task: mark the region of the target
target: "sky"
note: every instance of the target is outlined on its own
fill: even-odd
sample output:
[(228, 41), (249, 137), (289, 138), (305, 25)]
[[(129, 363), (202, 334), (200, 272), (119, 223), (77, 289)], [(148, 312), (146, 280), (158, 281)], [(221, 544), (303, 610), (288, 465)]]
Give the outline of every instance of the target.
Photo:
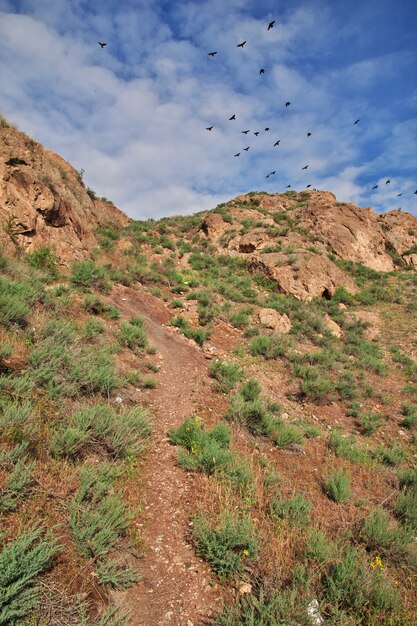
[(284, 192), (289, 188), (301, 191), (308, 186), (334, 192), (339, 201), (373, 207), (378, 213), (400, 208), (417, 216), (417, 34), (416, 0), (203, 0), (0, 0), (0, 112), (25, 132), (84, 171), (85, 184), (136, 219), (192, 213), (212, 208), (239, 194), (253, 191)]

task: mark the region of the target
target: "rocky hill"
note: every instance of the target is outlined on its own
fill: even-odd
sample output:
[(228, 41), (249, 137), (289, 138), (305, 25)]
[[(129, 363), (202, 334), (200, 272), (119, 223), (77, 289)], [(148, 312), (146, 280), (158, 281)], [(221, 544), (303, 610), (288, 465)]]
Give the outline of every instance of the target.
[(0, 127), (0, 220), (2, 224), (0, 231), (0, 243), (9, 248), (13, 245), (30, 252), (42, 246), (50, 246), (56, 252), (61, 264), (65, 266), (71, 261), (78, 260), (89, 257), (92, 249), (97, 243), (96, 231), (100, 227), (111, 222), (118, 226), (126, 225), (129, 221), (127, 217), (106, 199), (97, 198), (94, 193), (86, 187), (79, 172), (58, 155), (48, 150), (18, 130), (3, 123)]
[(380, 216), (371, 209), (338, 202), (331, 192), (249, 193), (194, 216), (132, 221), (105, 199), (98, 199), (69, 164), (2, 121), (0, 136), (0, 625), (85, 626), (266, 626), (387, 624), (410, 626), (416, 624), (417, 504), (417, 219), (398, 210)]

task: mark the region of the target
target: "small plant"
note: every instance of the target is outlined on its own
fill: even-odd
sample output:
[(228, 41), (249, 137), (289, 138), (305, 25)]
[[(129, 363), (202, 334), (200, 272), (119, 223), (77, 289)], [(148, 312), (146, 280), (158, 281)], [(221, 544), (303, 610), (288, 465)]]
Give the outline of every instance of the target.
[(193, 532), (197, 554), (209, 562), (214, 572), (223, 578), (228, 578), (241, 572), (245, 560), (255, 556), (257, 551), (257, 543), (254, 536), (254, 531), (250, 519), (244, 516), (236, 516), (229, 513), (223, 515), (216, 521), (209, 520), (202, 514), (193, 518)]
[(306, 534), (306, 541), (304, 551), (305, 556), (310, 559), (319, 563), (326, 563), (336, 552), (336, 546), (330, 540), (322, 530), (315, 528), (308, 528)]
[(4, 625), (15, 623), (21, 618), (26, 617), (36, 606), (38, 602), (36, 580), (48, 567), (59, 549), (58, 540), (38, 526), (35, 526), (8, 544), (4, 545), (0, 555), (0, 624)]
[(120, 331), (119, 336), (119, 341), (122, 346), (125, 346), (131, 349), (138, 348), (145, 349), (147, 345), (147, 337), (146, 332), (142, 325), (143, 323), (141, 319), (141, 323), (132, 323), (122, 322)]
[(71, 281), (74, 286), (85, 289), (94, 287), (102, 291), (108, 291), (109, 285), (106, 275), (106, 270), (102, 266), (98, 266), (90, 260), (74, 263), (71, 267)]
[(286, 520), (291, 524), (299, 526), (307, 525), (311, 514), (312, 504), (310, 500), (306, 499), (303, 494), (296, 494), (289, 498), (282, 498), (274, 500), (271, 505), (271, 514), (273, 518)]
[(48, 247), (41, 247), (28, 255), (27, 260), (30, 266), (34, 268), (46, 271), (55, 279), (58, 275), (58, 259), (55, 253)]
[(329, 445), (330, 449), (332, 449), (337, 456), (348, 460), (353, 463), (365, 463), (368, 458), (366, 452), (362, 451), (358, 445), (354, 437), (344, 437), (338, 429), (333, 429), (330, 436)]
[(349, 476), (348, 476), (341, 467), (339, 470), (331, 472), (324, 477), (323, 487), (326, 494), (329, 498), (335, 502), (340, 503), (346, 502), (349, 498), (351, 493)]
[(395, 514), (405, 527), (408, 528), (415, 533), (417, 530), (417, 491), (414, 487), (403, 489), (397, 498), (394, 504), (394, 508)]
[(377, 460), (385, 465), (392, 466), (398, 465), (402, 461), (404, 457), (404, 451), (398, 444), (394, 443), (389, 446), (382, 445), (376, 448), (372, 452), (372, 456)]
[(139, 580), (139, 573), (119, 560), (115, 559), (110, 559), (101, 563), (100, 563), (96, 570), (96, 573), (101, 584), (108, 585), (113, 588), (116, 589), (124, 590), (134, 585)]
[(237, 364), (229, 363), (219, 360), (213, 360), (210, 366), (210, 376), (216, 380), (216, 386), (215, 384), (216, 391), (223, 393), (227, 393), (231, 391), (236, 384), (242, 377), (243, 373), (241, 367)]
[(251, 354), (254, 356), (260, 355), (269, 360), (284, 356), (287, 352), (288, 343), (285, 339), (268, 335), (260, 335), (251, 341), (250, 348)]
[(171, 322), (172, 325), (180, 329), (186, 337), (195, 341), (198, 345), (202, 346), (204, 342), (207, 338), (208, 334), (206, 330), (199, 328), (192, 327), (185, 318), (179, 316), (179, 317), (174, 318)]
[(303, 434), (295, 425), (282, 423), (278, 427), (277, 432), (274, 438), (274, 443), (279, 447), (285, 447), (293, 443), (297, 444), (301, 444), (303, 441)]

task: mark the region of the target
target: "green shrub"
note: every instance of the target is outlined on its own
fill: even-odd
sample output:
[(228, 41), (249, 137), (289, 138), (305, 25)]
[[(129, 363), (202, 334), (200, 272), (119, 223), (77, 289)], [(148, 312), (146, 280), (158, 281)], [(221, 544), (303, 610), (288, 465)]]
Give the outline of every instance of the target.
[(32, 483), (32, 473), (34, 464), (26, 464), (26, 459), (22, 458), (17, 461), (16, 465), (10, 475), (6, 478), (4, 486), (0, 490), (0, 511), (5, 513), (17, 510), (20, 502), (26, 495)]
[(109, 288), (109, 283), (106, 275), (106, 271), (104, 267), (98, 266), (91, 260), (82, 261), (74, 263), (71, 267), (71, 283), (77, 287), (86, 289), (87, 288), (96, 288), (102, 291), (107, 291)]
[(36, 269), (47, 271), (53, 278), (57, 277), (59, 273), (58, 264), (58, 259), (55, 253), (48, 247), (40, 247), (40, 248), (31, 253), (27, 256), (27, 260), (30, 266)]
[(95, 315), (102, 315), (111, 319), (119, 319), (120, 315), (119, 311), (114, 307), (105, 303), (99, 298), (93, 294), (86, 294), (83, 301), (85, 309), (89, 312)]
[(134, 585), (139, 580), (139, 573), (119, 560), (115, 559), (110, 559), (101, 563), (100, 563), (95, 572), (96, 573), (101, 584), (108, 585), (113, 588), (116, 589), (124, 590)]
[(147, 337), (145, 329), (141, 325), (124, 322), (122, 322), (120, 331), (119, 336), (119, 341), (121, 345), (128, 347), (131, 349), (138, 347), (144, 349), (147, 345)]
[(310, 599), (307, 595), (300, 595), (299, 590), (290, 588), (282, 590), (273, 590), (269, 595), (261, 589), (257, 595), (250, 594), (238, 598), (232, 606), (226, 606), (222, 614), (217, 616), (213, 622), (213, 626), (273, 626), (284, 625), (311, 626), (312, 622), (307, 610)]
[(330, 436), (329, 445), (330, 449), (332, 449), (336, 455), (353, 463), (365, 463), (368, 458), (366, 452), (362, 451), (353, 437), (343, 437), (341, 433), (337, 429), (333, 429)]
[(304, 553), (307, 558), (322, 564), (326, 563), (331, 557), (334, 557), (337, 551), (334, 544), (326, 535), (322, 530), (315, 528), (308, 528), (306, 534), (306, 541), (304, 549)]
[(113, 481), (116, 475), (116, 469), (110, 466), (98, 469), (87, 465), (81, 471), (80, 484), (76, 493), (70, 503), (70, 526), (75, 544), (82, 554), (89, 558), (101, 561), (115, 545), (125, 534), (129, 525), (129, 515), (125, 505), (119, 497), (110, 493)]
[(136, 406), (126, 412), (118, 413), (107, 405), (96, 404), (92, 407), (88, 407), (74, 414), (64, 427), (51, 437), (50, 449), (53, 456), (58, 457), (77, 458), (87, 446), (99, 443), (113, 458), (123, 458), (141, 454), (150, 434), (150, 425), (147, 411), (140, 406)]
[(240, 394), (246, 402), (252, 402), (258, 399), (260, 395), (262, 390), (261, 386), (257, 380), (250, 379), (242, 385), (239, 391)]
[(339, 470), (331, 472), (324, 477), (323, 486), (325, 492), (328, 497), (335, 502), (340, 503), (346, 502), (349, 498), (351, 493), (350, 486), (350, 478), (340, 467)]
[(376, 509), (371, 511), (365, 520), (361, 537), (368, 549), (376, 551), (381, 554), (386, 554), (396, 557), (402, 557), (408, 552), (408, 545), (411, 539), (411, 535), (403, 530), (393, 527), (391, 516), (385, 511), (381, 509)]
[(216, 522), (207, 519), (207, 517), (201, 514), (193, 518), (193, 534), (196, 545), (196, 553), (210, 563), (214, 572), (223, 578), (228, 578), (241, 572), (246, 558), (255, 556), (257, 551), (257, 543), (254, 536), (254, 531), (250, 519), (244, 516), (234, 516), (229, 513), (225, 513)]
[(288, 344), (287, 340), (282, 338), (269, 335), (261, 335), (254, 338), (250, 345), (251, 354), (254, 356), (260, 355), (269, 360), (284, 356), (287, 352)]
[(301, 444), (303, 441), (303, 435), (301, 431), (295, 426), (291, 424), (285, 424), (283, 423), (278, 426), (277, 434), (274, 437), (275, 444), (279, 447), (285, 447), (293, 443), (297, 444)]
[(5, 626), (16, 623), (19, 619), (27, 616), (37, 605), (37, 597), (36, 578), (47, 569), (59, 549), (58, 541), (49, 533), (45, 534), (42, 528), (35, 526), (9, 544), (4, 546), (0, 554), (0, 625)]
[(368, 412), (360, 414), (357, 419), (361, 432), (365, 435), (369, 436), (373, 435), (377, 431), (380, 426), (381, 414), (377, 413)]
[(195, 341), (198, 345), (202, 346), (208, 335), (207, 331), (203, 329), (193, 327), (188, 323), (186, 319), (179, 316), (179, 317), (174, 318), (171, 322), (172, 325), (180, 329), (186, 337)]
[(404, 525), (407, 528), (415, 532), (417, 531), (417, 490), (414, 488), (406, 488), (398, 495), (394, 505), (394, 510), (397, 517)]
[(254, 434), (269, 434), (273, 431), (275, 423), (263, 401), (259, 398), (252, 401), (247, 401), (239, 391), (231, 400), (225, 417), (229, 420), (233, 420), (245, 426)]
[(377, 460), (385, 465), (394, 466), (398, 464), (403, 460), (404, 456), (404, 450), (396, 443), (394, 443), (389, 446), (390, 447), (382, 445), (376, 448), (372, 452), (372, 456)]
[(398, 595), (381, 572), (371, 570), (365, 559), (365, 555), (356, 548), (348, 545), (342, 558), (331, 565), (324, 581), (324, 594), (326, 599), (338, 608), (348, 610), (361, 617), (363, 613), (372, 610), (383, 610), (390, 611), (397, 605)]
[(229, 363), (219, 360), (213, 360), (209, 368), (210, 376), (216, 380), (215, 388), (218, 392), (227, 393), (231, 391), (236, 384), (242, 377), (243, 373), (241, 367), (237, 364)]
[(306, 499), (303, 494), (296, 494), (289, 498), (282, 498), (274, 500), (271, 505), (271, 514), (274, 519), (280, 519), (288, 521), (292, 525), (302, 526), (307, 525), (311, 514), (312, 504), (310, 500)]
[(94, 318), (91, 318), (86, 321), (85, 328), (85, 333), (87, 340), (91, 340), (103, 333), (105, 331), (105, 327), (102, 321)]
[(15, 323), (23, 327), (26, 323), (26, 319), (31, 307), (36, 300), (39, 300), (43, 292), (41, 284), (37, 280), (25, 281), (8, 280), (6, 277), (0, 277), (0, 323), (7, 325)]

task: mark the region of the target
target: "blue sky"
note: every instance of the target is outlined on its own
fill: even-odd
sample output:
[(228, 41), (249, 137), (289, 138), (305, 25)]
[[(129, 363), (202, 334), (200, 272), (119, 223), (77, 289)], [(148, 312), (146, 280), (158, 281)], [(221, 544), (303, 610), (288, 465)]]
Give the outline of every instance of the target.
[[(201, 211), (249, 190), (285, 191), (288, 185), (300, 191), (308, 186), (333, 191), (340, 201), (351, 201), (383, 212), (397, 208), (417, 214), (417, 98), (417, 14), (415, 0), (264, 0), (123, 0), (0, 0), (0, 111), (23, 130), (85, 172), (85, 182), (101, 196), (107, 196), (132, 217), (143, 218)], [(243, 49), (235, 47), (243, 40), (248, 41)], [(97, 41), (109, 42), (102, 51)], [(267, 24), (274, 19), (275, 27), (268, 31)], [(278, 173), (266, 180), (265, 175), (274, 170)], [(207, 52), (219, 51), (212, 59)]]

